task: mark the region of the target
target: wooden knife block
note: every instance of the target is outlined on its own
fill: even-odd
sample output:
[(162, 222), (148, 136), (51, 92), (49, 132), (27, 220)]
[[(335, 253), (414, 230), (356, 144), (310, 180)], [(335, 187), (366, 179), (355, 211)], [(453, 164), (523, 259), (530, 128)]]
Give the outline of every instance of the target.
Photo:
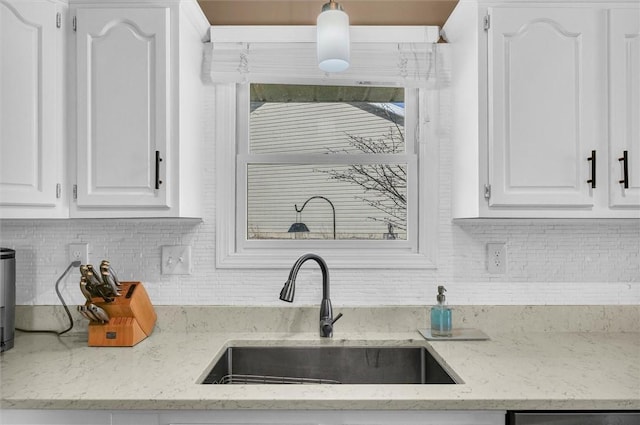
[(110, 321), (104, 324), (93, 322), (89, 322), (88, 341), (88, 346), (134, 346), (152, 333), (157, 317), (148, 295), (141, 282), (122, 282), (120, 291), (122, 295), (118, 297), (112, 302), (108, 303), (99, 298), (93, 298), (92, 303), (101, 308), (109, 315)]

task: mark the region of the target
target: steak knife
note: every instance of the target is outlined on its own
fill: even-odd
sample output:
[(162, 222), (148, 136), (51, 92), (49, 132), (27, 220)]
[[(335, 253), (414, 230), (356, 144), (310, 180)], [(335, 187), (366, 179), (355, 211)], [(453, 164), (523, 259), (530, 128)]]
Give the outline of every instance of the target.
[(85, 307), (84, 305), (78, 305), (77, 308), (78, 312), (84, 317), (90, 321), (92, 321), (94, 320), (93, 316), (88, 316), (90, 315), (86, 312)]
[(115, 297), (116, 297), (116, 293), (112, 289), (110, 285), (104, 283), (100, 277), (96, 274), (92, 266), (93, 265), (87, 265), (88, 271), (86, 272), (87, 282), (91, 287), (95, 291), (103, 298), (105, 302), (112, 302)]
[(86, 317), (91, 321), (100, 321), (86, 305), (80, 305), (82, 306), (78, 306), (78, 311)]
[(110, 269), (109, 263), (103, 260), (100, 267), (100, 273), (103, 283), (110, 288), (112, 293), (116, 296), (121, 296), (120, 295), (117, 279), (114, 275), (111, 268)]
[(80, 289), (83, 295), (88, 302), (92, 302), (92, 293), (87, 289), (86, 284), (87, 286), (87, 281), (85, 276), (81, 276), (80, 283)]
[(111, 266), (109, 261), (107, 260), (103, 260), (100, 267), (101, 271), (104, 269), (105, 270), (109, 272), (116, 286), (120, 288), (121, 284), (118, 277), (116, 272), (115, 271)]

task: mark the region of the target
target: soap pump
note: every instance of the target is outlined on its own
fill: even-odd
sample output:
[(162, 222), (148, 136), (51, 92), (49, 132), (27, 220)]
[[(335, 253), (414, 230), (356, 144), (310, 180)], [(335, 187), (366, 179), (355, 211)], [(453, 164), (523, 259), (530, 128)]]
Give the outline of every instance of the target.
[(444, 286), (438, 286), (437, 302), (438, 303), (431, 308), (431, 332), (432, 336), (441, 337), (447, 337), (452, 335), (452, 309), (446, 306), (446, 298), (444, 294), (446, 290)]

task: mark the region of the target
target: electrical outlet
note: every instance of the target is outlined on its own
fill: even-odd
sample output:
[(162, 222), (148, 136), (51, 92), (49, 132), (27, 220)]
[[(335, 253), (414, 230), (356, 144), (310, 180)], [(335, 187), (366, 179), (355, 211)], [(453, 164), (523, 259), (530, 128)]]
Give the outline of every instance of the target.
[(82, 265), (89, 264), (88, 249), (88, 243), (72, 243), (68, 245), (69, 253), (69, 259), (71, 262), (76, 261), (80, 261)]
[(185, 275), (191, 274), (191, 246), (185, 245), (178, 245), (176, 246), (162, 246), (162, 260), (161, 270), (162, 274)]
[(487, 269), (489, 273), (494, 274), (502, 274), (506, 273), (507, 261), (506, 243), (487, 243)]

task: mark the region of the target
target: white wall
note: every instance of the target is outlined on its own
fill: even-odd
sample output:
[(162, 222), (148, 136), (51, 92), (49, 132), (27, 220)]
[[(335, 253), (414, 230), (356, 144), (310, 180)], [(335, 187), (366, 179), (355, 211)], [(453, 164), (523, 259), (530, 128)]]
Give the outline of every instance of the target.
[[(331, 270), (333, 308), (343, 305), (408, 305), (433, 304), (438, 283), (447, 286), (449, 303), (454, 304), (640, 304), (640, 223), (636, 220), (480, 220), (451, 223), (450, 205), (451, 151), (447, 137), (448, 117), (444, 117), (441, 142), (440, 201), (438, 257), (438, 269), (431, 271), (401, 270)], [(208, 158), (204, 216), (202, 222), (194, 220), (127, 219), (45, 220), (0, 220), (0, 246), (14, 248), (17, 252), (17, 304), (59, 304), (54, 289), (55, 281), (67, 266), (67, 244), (71, 242), (89, 242), (90, 258), (94, 264), (105, 258), (110, 260), (123, 280), (143, 280), (154, 304), (255, 305), (282, 305), (277, 296), (289, 270), (215, 270), (215, 200), (213, 123), (209, 122), (204, 157)], [(167, 276), (160, 273), (161, 245), (192, 245), (193, 274), (189, 276)], [(306, 264), (298, 282), (295, 305), (316, 305), (321, 297), (319, 270)], [(485, 244), (494, 241), (507, 242), (508, 270), (505, 275), (489, 275), (485, 268)], [(80, 303), (82, 299), (78, 287), (79, 273), (75, 270), (60, 287), (68, 303)]]

